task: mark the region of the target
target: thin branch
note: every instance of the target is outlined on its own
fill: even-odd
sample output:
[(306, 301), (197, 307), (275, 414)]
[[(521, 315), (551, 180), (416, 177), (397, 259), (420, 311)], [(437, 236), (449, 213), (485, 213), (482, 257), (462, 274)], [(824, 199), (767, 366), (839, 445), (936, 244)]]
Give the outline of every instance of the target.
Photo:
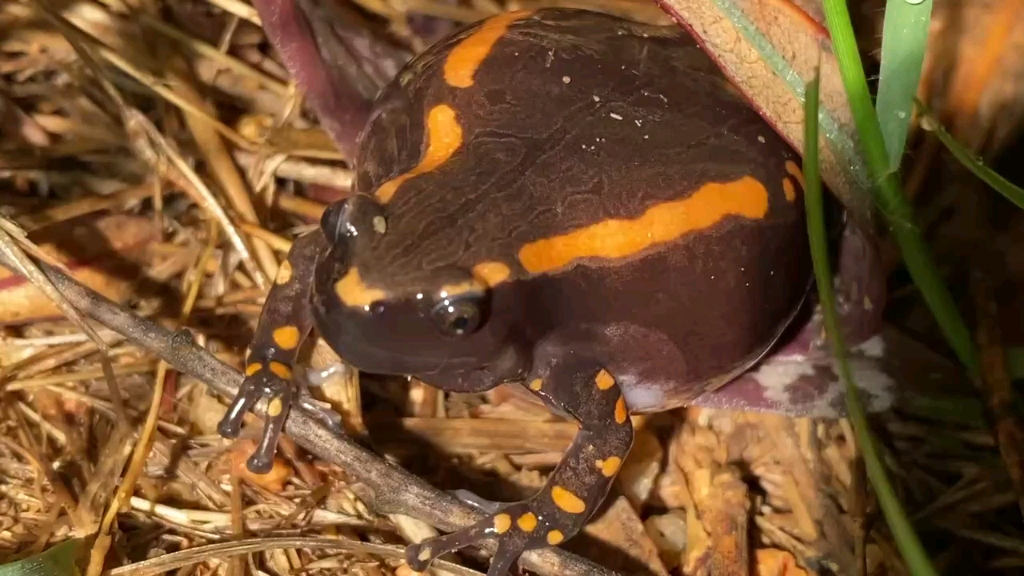
[[(371, 453), (348, 438), (334, 434), (301, 410), (292, 410), (285, 425), (285, 432), (299, 445), (317, 457), (342, 468), (353, 481), (352, 491), (380, 514), (400, 513), (424, 521), (444, 531), (452, 531), (480, 520), (483, 514), (419, 478)], [(178, 370), (203, 382), (212, 390), (227, 399), (234, 395), (242, 378), (242, 374), (196, 344), (188, 330), (173, 332), (156, 323), (138, 316), (79, 283), (53, 266), (38, 262), (39, 269), (78, 311), (124, 336), (134, 344), (150, 351)], [(559, 549), (548, 548), (525, 552), (521, 558), (521, 566), (542, 575), (577, 576), (617, 576), (615, 572)], [(17, 273), (20, 267), (5, 254), (0, 254), (0, 264)], [(495, 547), (492, 541), (479, 546), (491, 555)], [(259, 416), (264, 414), (266, 402), (260, 402), (254, 410)]]

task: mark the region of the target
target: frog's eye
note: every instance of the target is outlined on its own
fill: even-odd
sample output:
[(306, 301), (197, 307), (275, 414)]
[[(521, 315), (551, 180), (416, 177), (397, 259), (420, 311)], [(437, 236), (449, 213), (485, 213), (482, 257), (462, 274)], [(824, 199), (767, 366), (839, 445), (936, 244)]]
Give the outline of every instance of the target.
[(464, 336), (474, 332), (480, 327), (482, 314), (480, 304), (477, 298), (471, 297), (448, 298), (436, 305), (431, 312), (432, 318), (440, 331), (449, 336)]

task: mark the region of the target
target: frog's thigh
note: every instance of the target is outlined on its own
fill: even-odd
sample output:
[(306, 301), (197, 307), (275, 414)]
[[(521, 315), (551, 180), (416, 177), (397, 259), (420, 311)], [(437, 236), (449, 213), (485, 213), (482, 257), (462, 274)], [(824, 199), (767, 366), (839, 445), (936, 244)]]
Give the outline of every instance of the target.
[(543, 489), (530, 499), (508, 505), (477, 523), (448, 535), (437, 537), (409, 547), (406, 554), (410, 567), (422, 572), (436, 556), (495, 537), (499, 544), (487, 576), (503, 576), (525, 550), (559, 544), (575, 535), (586, 523), (603, 501), (632, 443), (633, 432), (628, 410), (622, 391), (612, 375), (595, 362), (575, 360), (570, 362), (560, 361), (553, 367), (544, 367), (529, 376), (524, 385), (546, 402), (571, 415), (580, 422), (580, 430)]

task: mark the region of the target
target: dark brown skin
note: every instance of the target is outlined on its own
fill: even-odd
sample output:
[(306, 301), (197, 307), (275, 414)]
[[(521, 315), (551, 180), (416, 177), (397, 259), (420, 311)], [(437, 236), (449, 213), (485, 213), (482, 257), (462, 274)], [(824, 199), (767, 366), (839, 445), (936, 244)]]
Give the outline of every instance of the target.
[[(709, 60), (679, 30), (638, 25), (597, 13), (559, 9), (501, 16), (469, 27), (417, 56), (380, 95), (358, 145), (356, 196), (327, 210), (320, 230), (297, 240), (267, 300), (247, 362), (246, 378), (220, 429), (227, 437), (237, 436), (243, 413), (262, 396), (269, 400), (265, 435), (248, 465), (255, 471), (268, 470), (283, 423), (297, 392), (291, 381), (296, 352), (302, 339), (314, 326), (347, 363), (367, 372), (412, 375), (447, 391), (482, 391), (507, 382), (519, 382), (542, 401), (580, 421), (581, 431), (542, 491), (531, 499), (506, 506), (474, 526), (409, 547), (407, 561), (421, 571), (438, 555), (494, 537), (499, 543), (488, 576), (504, 575), (524, 550), (560, 543), (576, 534), (604, 498), (633, 440), (629, 413), (664, 410), (682, 405), (738, 376), (767, 354), (800, 310), (812, 279), (796, 153), (724, 82)], [(337, 417), (300, 394), (300, 404), (337, 427)]]

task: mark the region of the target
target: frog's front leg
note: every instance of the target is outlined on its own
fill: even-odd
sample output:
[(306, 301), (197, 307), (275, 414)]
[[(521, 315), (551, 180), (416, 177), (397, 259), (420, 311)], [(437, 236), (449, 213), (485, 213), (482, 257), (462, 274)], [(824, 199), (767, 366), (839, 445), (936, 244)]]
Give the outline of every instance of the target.
[[(322, 251), (326, 249), (326, 243), (320, 230), (315, 230), (296, 239), (279, 271), (261, 312), (245, 366), (245, 378), (218, 427), (219, 434), (228, 438), (237, 438), (245, 413), (261, 398), (267, 398), (266, 419), (259, 444), (247, 463), (248, 469), (255, 473), (267, 473), (272, 466), (274, 455), (285, 420), (295, 398), (294, 365), (301, 343), (312, 327), (311, 306), (311, 289), (315, 265)], [(327, 408), (320, 406), (310, 395), (299, 393), (299, 404), (327, 423), (336, 423), (339, 417)]]
[(580, 429), (571, 445), (541, 491), (529, 499), (506, 505), (475, 524), (452, 533), (409, 546), (405, 554), (409, 566), (418, 571), (424, 571), (433, 559), (443, 554), (493, 538), (497, 539), (498, 546), (487, 576), (504, 576), (525, 550), (558, 544), (574, 536), (586, 523), (604, 499), (632, 443), (633, 431), (624, 397), (618, 383), (599, 363), (575, 357), (559, 357), (534, 370), (524, 382), (527, 387), (548, 404), (567, 413), (579, 421)]

